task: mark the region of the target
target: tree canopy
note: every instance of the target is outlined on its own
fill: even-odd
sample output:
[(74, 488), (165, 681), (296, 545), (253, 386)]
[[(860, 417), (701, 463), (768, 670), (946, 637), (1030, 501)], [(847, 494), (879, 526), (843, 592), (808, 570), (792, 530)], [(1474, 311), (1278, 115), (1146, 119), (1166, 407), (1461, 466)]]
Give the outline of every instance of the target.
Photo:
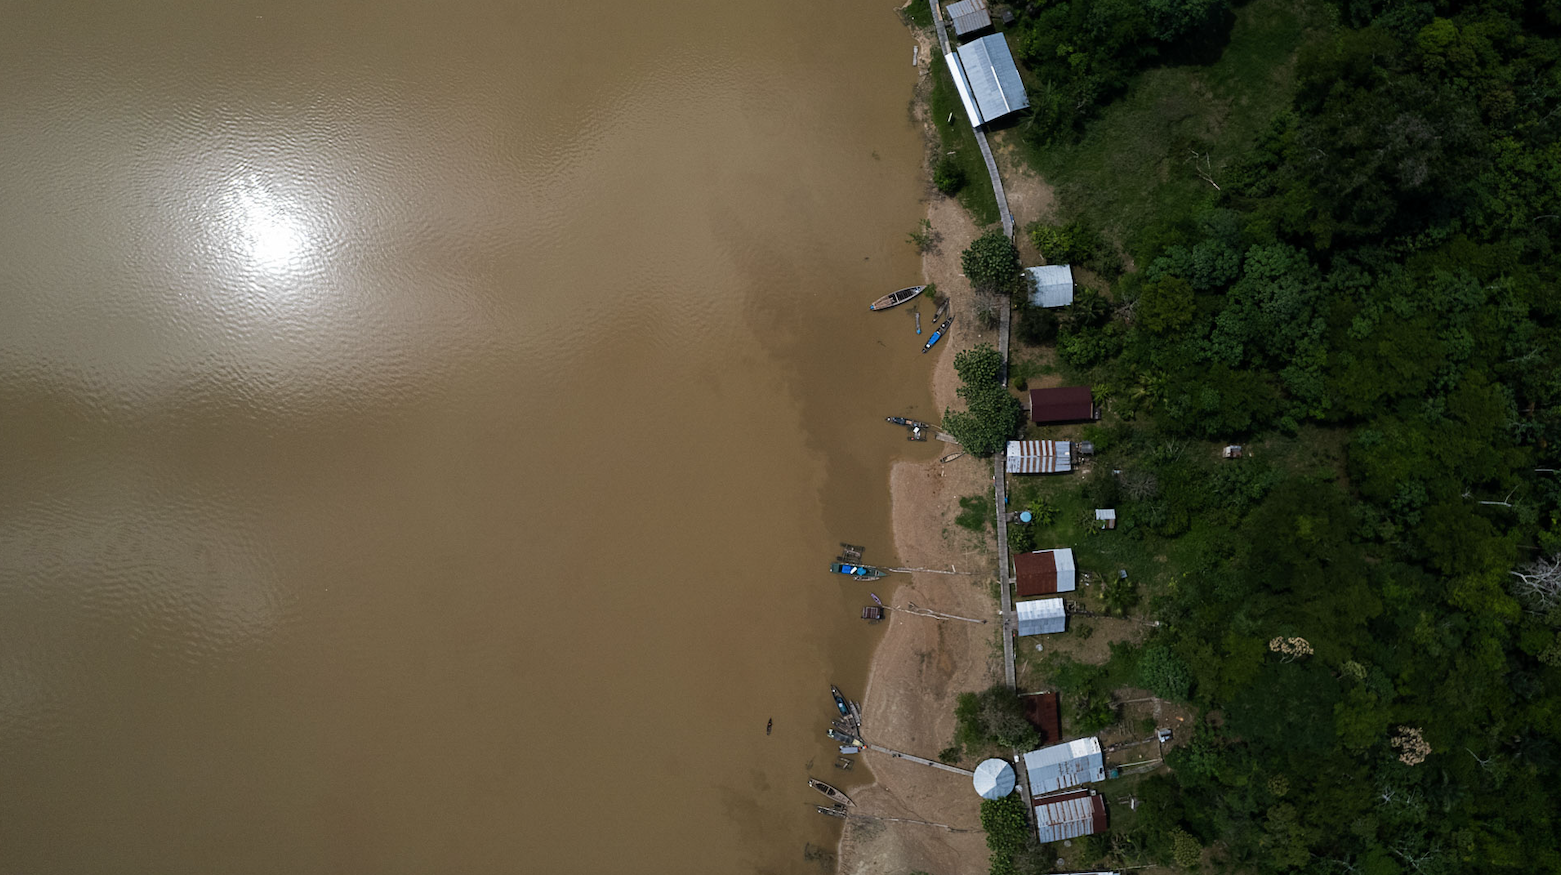
[[(1554, 2), (1339, 0), (1332, 32), (1293, 57), (1293, 95), (1205, 196), (1157, 208), (1114, 234), (1134, 243), (1134, 271), (1105, 281), (1056, 317), (1020, 324), (1034, 341), (1054, 342), (1063, 376), (1093, 386), (1108, 408), (1095, 465), (1122, 473), (1076, 484), (1095, 506), (1119, 508), (1115, 537), (1145, 541), (1143, 552), (1165, 558), (1165, 577), (1139, 591), (1163, 625), (1131, 658), (1133, 683), (1197, 708), (1207, 718), (1169, 757), (1172, 773), (1143, 782), (1131, 837), (1161, 862), (1187, 865), (1204, 852), (1234, 872), (1434, 874), (1561, 871), (1561, 591), (1561, 217), (1561, 5)], [(1034, 145), (1070, 141), (1151, 65), (1178, 61), (1229, 25), (1223, 2), (1096, 2), (1029, 4), (1009, 37), (1034, 86), (1026, 135)], [(1043, 252), (1071, 247), (1068, 189), (1061, 184), (1063, 219), (1032, 237)], [(1102, 676), (1063, 666), (1051, 681), (1095, 695)], [(1217, 448), (1232, 440), (1250, 445), (1247, 459), (1219, 460)]]

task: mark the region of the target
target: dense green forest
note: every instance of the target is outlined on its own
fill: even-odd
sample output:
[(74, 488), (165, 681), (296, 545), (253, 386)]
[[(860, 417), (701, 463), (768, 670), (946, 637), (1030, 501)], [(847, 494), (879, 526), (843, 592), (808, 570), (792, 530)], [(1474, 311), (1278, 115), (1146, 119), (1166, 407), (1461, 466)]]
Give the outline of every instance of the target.
[[(1193, 703), (1207, 719), (1169, 761), (1173, 771), (1141, 784), (1133, 838), (1158, 860), (1219, 871), (1349, 873), (1561, 872), (1557, 802), (1561, 785), (1561, 573), (1550, 557), (1561, 555), (1561, 348), (1557, 248), (1561, 240), (1561, 0), (1454, 2), (1338, 0), (1307, 33), (1268, 61), (1274, 77), (1252, 87), (1284, 90), (1231, 106), (1228, 128), (1253, 134), (1224, 141), (1216, 164), (1198, 142), (1166, 142), (1163, 164), (1185, 178), (1178, 195), (1131, 214), (1095, 208), (1101, 196), (1062, 191), (1061, 222), (1032, 229), (1042, 255), (1092, 268), (1096, 288), (1063, 314), (1021, 311), (1020, 338), (1052, 344), (1068, 377), (1093, 386), (1112, 414), (1091, 432), (1102, 454), (1097, 466), (1124, 472), (1081, 484), (1095, 507), (1121, 507), (1121, 536), (1170, 557), (1171, 569), (1144, 597), (1163, 626), (1145, 647), (1112, 660), (1158, 693)], [(1025, 6), (1006, 35), (1026, 73), (1034, 111), (1014, 129), (1040, 157), (1071, 154), (1151, 72), (1219, 64), (1243, 9), (1215, 0), (1045, 0)], [(1208, 441), (1309, 448), (1219, 462)]]

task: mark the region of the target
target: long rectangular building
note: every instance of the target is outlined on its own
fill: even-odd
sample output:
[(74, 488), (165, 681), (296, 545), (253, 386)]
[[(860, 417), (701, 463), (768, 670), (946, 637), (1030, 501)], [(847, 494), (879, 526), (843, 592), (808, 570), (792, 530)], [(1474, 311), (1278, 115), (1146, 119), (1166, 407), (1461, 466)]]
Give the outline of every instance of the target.
[(1006, 446), (1005, 469), (1007, 473), (1021, 474), (1063, 473), (1071, 471), (1072, 444), (1068, 441), (1053, 441), (1031, 440), (1027, 441), (1009, 441)]
[(1028, 107), (1027, 95), (1012, 55), (1002, 34), (993, 34), (970, 42), (947, 54), (945, 60), (957, 91), (973, 125), (978, 127)]

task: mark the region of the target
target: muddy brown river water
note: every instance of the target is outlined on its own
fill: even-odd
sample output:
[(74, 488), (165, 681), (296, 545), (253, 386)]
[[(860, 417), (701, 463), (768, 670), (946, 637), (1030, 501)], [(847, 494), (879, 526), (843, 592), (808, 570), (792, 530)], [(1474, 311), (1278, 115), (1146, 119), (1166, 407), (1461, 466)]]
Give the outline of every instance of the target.
[(806, 873), (809, 843), (833, 851), (837, 825), (815, 813), (806, 775), (860, 782), (831, 768), (829, 681), (858, 696), (876, 631), (857, 619), (867, 589), (823, 573), (838, 540), (867, 543), (869, 560), (892, 561), (886, 474), (891, 458), (937, 455), (881, 420), (889, 412), (934, 418), (910, 308), (869, 315), (867, 301), (920, 277), (906, 234), (919, 220), (921, 137), (909, 117), (912, 43), (887, 2), (443, 2), (107, 0), (87, 3), (5, 2), (0, 55), (0, 871), (19, 873)]

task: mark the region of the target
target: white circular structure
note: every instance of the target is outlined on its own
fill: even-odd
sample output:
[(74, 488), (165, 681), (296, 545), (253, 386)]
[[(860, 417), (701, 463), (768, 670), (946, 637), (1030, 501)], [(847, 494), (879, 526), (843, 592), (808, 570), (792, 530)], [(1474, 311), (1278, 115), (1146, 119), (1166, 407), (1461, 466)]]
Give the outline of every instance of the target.
[(981, 762), (975, 770), (973, 780), (976, 792), (984, 799), (998, 799), (1008, 796), (1016, 787), (1016, 774), (1011, 764), (1002, 759), (992, 758)]

